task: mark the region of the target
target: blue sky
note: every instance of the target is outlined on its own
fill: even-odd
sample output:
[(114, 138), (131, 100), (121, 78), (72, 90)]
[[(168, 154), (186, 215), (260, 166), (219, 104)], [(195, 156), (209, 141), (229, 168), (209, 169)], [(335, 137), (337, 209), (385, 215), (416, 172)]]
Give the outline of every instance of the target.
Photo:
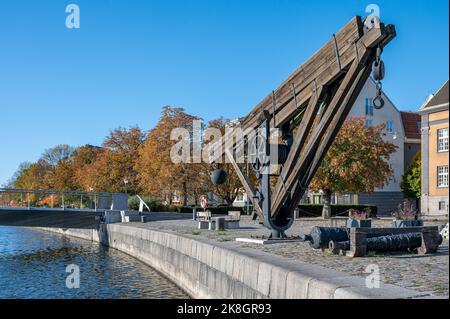
[[(138, 125), (147, 130), (157, 122), (162, 105), (182, 106), (189, 112), (208, 120), (222, 115), (228, 118), (243, 116), (327, 41), (355, 15), (364, 15), (367, 4), (375, 3), (380, 7), (382, 20), (396, 25), (398, 36), (383, 53), (388, 72), (383, 88), (400, 110), (417, 110), (429, 94), (437, 90), (448, 78), (449, 42), (448, 0), (416, 1), (364, 1), (354, 0), (332, 1), (257, 0), (160, 0), (156, 1), (94, 0), (65, 1), (61, 0), (0, 0), (0, 184), (9, 179), (21, 162), (37, 160), (43, 150), (62, 143), (74, 145), (99, 144), (112, 128)], [(81, 13), (81, 29), (70, 30), (65, 27), (65, 7), (70, 3), (78, 3)]]

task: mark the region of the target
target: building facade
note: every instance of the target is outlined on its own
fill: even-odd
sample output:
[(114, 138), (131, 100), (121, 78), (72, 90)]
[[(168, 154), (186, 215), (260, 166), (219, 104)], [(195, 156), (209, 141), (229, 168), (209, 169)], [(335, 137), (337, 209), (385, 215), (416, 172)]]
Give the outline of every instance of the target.
[(441, 89), (431, 98), (427, 101), (420, 111), (422, 119), (422, 182), (421, 211), (424, 216), (448, 216), (449, 202), (449, 143), (448, 139), (449, 121), (449, 85), (447, 81)]

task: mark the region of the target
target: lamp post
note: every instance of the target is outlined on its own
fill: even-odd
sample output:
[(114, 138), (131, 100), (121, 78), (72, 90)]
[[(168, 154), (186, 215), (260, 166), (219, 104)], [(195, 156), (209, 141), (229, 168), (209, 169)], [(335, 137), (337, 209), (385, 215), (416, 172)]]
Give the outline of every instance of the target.
[(127, 186), (129, 182), (128, 178), (126, 177), (124, 178), (125, 190), (125, 194), (127, 194)]
[[(96, 196), (95, 193), (93, 197), (94, 207), (94, 208), (96, 212), (97, 208)], [(91, 186), (89, 186), (89, 192), (92, 193), (94, 192), (94, 188)]]

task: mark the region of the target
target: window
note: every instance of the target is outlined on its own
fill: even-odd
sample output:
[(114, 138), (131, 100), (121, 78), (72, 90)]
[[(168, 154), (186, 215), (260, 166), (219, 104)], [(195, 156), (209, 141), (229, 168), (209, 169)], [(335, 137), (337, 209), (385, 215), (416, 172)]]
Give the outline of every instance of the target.
[(313, 198), (313, 204), (317, 204), (315, 205), (321, 204), (321, 196), (317, 195), (314, 195)]
[(394, 128), (394, 124), (392, 120), (388, 120), (386, 124), (386, 130), (389, 132), (393, 132)]
[(236, 201), (242, 202), (243, 200), (244, 202), (244, 197), (243, 193), (241, 193), (239, 192), (236, 197)]
[(438, 187), (448, 187), (448, 166), (439, 166), (438, 169)]
[(368, 127), (373, 125), (373, 120), (365, 120), (365, 126)]
[(440, 201), (439, 204), (439, 210), (446, 210), (446, 202), (444, 201)]
[(366, 104), (365, 107), (366, 113), (365, 111), (366, 116), (373, 116), (374, 112), (373, 111), (373, 99), (367, 98), (365, 100)]
[(439, 129), (438, 132), (438, 152), (444, 152), (449, 151), (448, 131), (448, 128), (444, 128), (446, 129)]

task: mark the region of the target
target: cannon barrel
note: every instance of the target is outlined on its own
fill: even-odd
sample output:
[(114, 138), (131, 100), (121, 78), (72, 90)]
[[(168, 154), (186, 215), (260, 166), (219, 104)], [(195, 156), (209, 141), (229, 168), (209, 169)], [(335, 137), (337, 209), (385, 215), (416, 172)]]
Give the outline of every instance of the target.
[[(422, 244), (422, 233), (407, 233), (403, 234), (382, 236), (367, 238), (367, 250), (370, 251), (386, 252), (391, 251), (400, 251), (413, 250), (419, 248)], [(334, 254), (338, 254), (341, 249), (345, 251), (350, 250), (350, 241), (342, 241), (340, 242), (331, 240), (328, 247)], [(438, 242), (439, 245), (442, 244), (442, 235)]]

